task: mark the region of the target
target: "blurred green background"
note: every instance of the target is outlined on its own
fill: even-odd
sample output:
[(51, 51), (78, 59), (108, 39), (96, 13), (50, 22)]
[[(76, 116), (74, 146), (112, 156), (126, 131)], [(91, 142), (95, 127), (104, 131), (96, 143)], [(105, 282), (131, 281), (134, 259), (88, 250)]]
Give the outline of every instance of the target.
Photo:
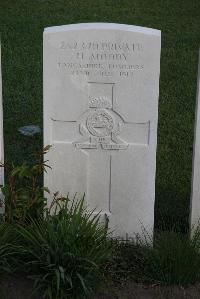
[(198, 53), (200, 38), (200, 0), (194, 0), (76, 0), (0, 0), (0, 26), (2, 49), (3, 94), (4, 106), (5, 159), (17, 163), (31, 158), (30, 154), (32, 150), (42, 146), (42, 134), (33, 138), (21, 136), (18, 131), (19, 127), (30, 124), (35, 124), (42, 127), (42, 35), (44, 27), (50, 26), (84, 22), (112, 22), (130, 24), (160, 29), (162, 34), (161, 72), (160, 87), (157, 166), (156, 195), (156, 226), (171, 226), (176, 223), (179, 229), (183, 230), (187, 229), (191, 183), (192, 159), (192, 152), (197, 79)]

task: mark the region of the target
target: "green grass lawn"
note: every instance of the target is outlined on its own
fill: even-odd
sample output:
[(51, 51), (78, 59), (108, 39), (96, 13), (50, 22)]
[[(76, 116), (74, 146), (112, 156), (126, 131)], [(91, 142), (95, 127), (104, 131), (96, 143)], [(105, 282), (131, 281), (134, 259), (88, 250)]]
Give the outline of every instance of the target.
[(18, 127), (30, 124), (37, 124), (42, 126), (42, 35), (44, 27), (58, 25), (83, 22), (113, 22), (130, 24), (155, 28), (162, 30), (162, 46), (159, 115), (156, 193), (156, 220), (157, 226), (163, 218), (166, 223), (178, 222), (183, 229), (187, 226), (192, 164), (192, 152), (197, 74), (198, 56), (198, 49), (200, 41), (200, 0), (194, 0), (78, 0), (0, 0), (0, 28), (2, 44), (2, 57), (4, 116), (5, 154), (6, 160), (20, 161), (29, 158), (30, 149), (42, 145), (42, 136), (38, 137), (33, 140), (21, 136), (17, 131)]

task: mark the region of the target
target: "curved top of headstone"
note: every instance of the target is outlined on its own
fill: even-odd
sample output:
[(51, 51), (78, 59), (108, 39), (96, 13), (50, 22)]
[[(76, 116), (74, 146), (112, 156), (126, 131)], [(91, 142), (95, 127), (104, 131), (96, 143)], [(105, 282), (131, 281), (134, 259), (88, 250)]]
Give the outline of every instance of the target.
[(161, 36), (161, 31), (159, 30), (145, 27), (130, 25), (114, 23), (79, 23), (77, 24), (73, 24), (57, 26), (48, 27), (44, 29), (44, 32), (47, 33), (54, 33), (63, 31), (78, 30), (103, 29), (116, 30), (129, 31), (141, 33), (145, 34)]

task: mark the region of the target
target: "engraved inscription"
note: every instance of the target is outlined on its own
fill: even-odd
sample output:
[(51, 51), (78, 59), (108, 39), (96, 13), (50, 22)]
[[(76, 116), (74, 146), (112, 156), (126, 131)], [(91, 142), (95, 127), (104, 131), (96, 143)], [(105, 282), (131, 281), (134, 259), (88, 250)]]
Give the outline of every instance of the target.
[(136, 71), (141, 71), (144, 69), (144, 65), (140, 64), (135, 64), (113, 63), (82, 63), (76, 63), (66, 62), (68, 63), (61, 61), (63, 62), (58, 62), (58, 67), (61, 71), (65, 71), (71, 75), (76, 75), (74, 76), (83, 75), (89, 76), (90, 75), (104, 77), (110, 77), (114, 75), (114, 73), (118, 75), (120, 77), (132, 77), (134, 76)]
[[(144, 50), (144, 45), (140, 43), (136, 42), (130, 42), (126, 41), (122, 42), (103, 41), (84, 41), (82, 42), (74, 40), (68, 41), (61, 41), (58, 46), (60, 50), (66, 58), (59, 59), (57, 66), (60, 71), (64, 72), (73, 76), (83, 76), (112, 77), (114, 74), (120, 77), (125, 79), (129, 77), (133, 77), (137, 71), (141, 71), (144, 69), (144, 65), (138, 62), (137, 64), (138, 59)], [(133, 62), (133, 57), (136, 62), (135, 64), (130, 63), (130, 58)], [(68, 56), (69, 52), (71, 54)]]
[(120, 43), (103, 41), (99, 42), (92, 41), (84, 42), (76, 42), (78, 41), (71, 42), (61, 41), (59, 47), (61, 49), (70, 50), (75, 49), (73, 50), (78, 50), (100, 51), (114, 51), (118, 52), (122, 51), (125, 52), (129, 52), (142, 51), (143, 49), (143, 45), (140, 43), (134, 43), (124, 42)]
[(81, 149), (97, 149), (97, 142), (96, 144), (88, 143), (90, 144), (77, 143), (75, 144), (76, 148)]
[(102, 148), (104, 149), (111, 150), (117, 150), (126, 149), (127, 147), (127, 145), (123, 144), (102, 144)]

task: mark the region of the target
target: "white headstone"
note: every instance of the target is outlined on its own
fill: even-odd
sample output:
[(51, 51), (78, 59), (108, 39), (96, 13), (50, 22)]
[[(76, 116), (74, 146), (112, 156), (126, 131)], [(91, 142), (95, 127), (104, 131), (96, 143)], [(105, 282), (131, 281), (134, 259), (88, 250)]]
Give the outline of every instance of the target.
[[(1, 42), (0, 45), (0, 162), (2, 163), (4, 162), (4, 158), (3, 141), (3, 113), (2, 96), (2, 81), (1, 64)], [(4, 183), (4, 170), (1, 166), (0, 168), (0, 185), (1, 187)], [(3, 210), (3, 208), (1, 200), (3, 199), (2, 194), (0, 190), (0, 214)]]
[(44, 175), (45, 185), (52, 191), (60, 191), (63, 196), (69, 193), (72, 197), (75, 192), (86, 195), (87, 202), (90, 208), (96, 208), (109, 221), (109, 225), (114, 231), (114, 235), (123, 237), (127, 236), (131, 237), (136, 233), (141, 233), (142, 226), (151, 231), (154, 224), (154, 209), (157, 131), (160, 57), (160, 31), (152, 29), (128, 25), (100, 23), (89, 23), (46, 28), (44, 32), (44, 145), (53, 145), (47, 158), (53, 170)]
[(191, 228), (195, 228), (197, 225), (200, 219), (200, 53), (199, 55), (199, 68), (198, 72), (197, 89), (196, 113), (195, 130), (193, 152), (193, 171), (192, 186), (191, 199), (190, 220)]

